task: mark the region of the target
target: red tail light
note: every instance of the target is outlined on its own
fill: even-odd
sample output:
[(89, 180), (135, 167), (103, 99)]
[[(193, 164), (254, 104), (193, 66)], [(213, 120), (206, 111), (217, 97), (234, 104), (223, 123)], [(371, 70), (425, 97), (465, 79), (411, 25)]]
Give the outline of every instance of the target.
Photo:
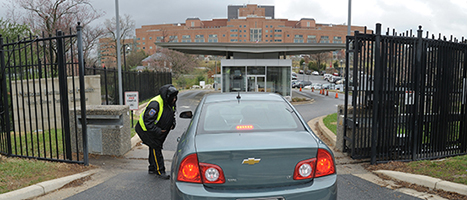
[(337, 171), (335, 171), (335, 166), (334, 161), (330, 153), (326, 150), (322, 149), (318, 149), (315, 177), (319, 177), (328, 175), (333, 174)]
[(200, 169), (198, 163), (197, 154), (191, 154), (184, 158), (179, 167), (179, 169), (177, 179), (179, 181), (189, 182), (196, 183), (202, 183), (202, 181), (200, 173)]
[(203, 179), (203, 183), (216, 184), (221, 184), (225, 183), (225, 178), (222, 170), (219, 166), (212, 164), (204, 163), (200, 163), (200, 166), (202, 174)]
[(295, 180), (309, 179), (315, 177), (319, 177), (328, 175), (336, 173), (335, 172), (335, 167), (333, 159), (330, 153), (326, 150), (322, 149), (318, 149), (317, 157), (315, 158), (304, 160), (299, 162), (295, 167), (293, 178)]
[(304, 160), (299, 162), (295, 167), (293, 178), (295, 180), (299, 180), (312, 178), (314, 173), (314, 169), (316, 161), (316, 158), (311, 158), (313, 159)]
[(184, 158), (180, 165), (177, 178), (178, 181), (197, 183), (221, 184), (225, 183), (225, 178), (222, 169), (218, 166), (213, 164), (203, 163), (198, 162), (197, 154), (190, 154)]

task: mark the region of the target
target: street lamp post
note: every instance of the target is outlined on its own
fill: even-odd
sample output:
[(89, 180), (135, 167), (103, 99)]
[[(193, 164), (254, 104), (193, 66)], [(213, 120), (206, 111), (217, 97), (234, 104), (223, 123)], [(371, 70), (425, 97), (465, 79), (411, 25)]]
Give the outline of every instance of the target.
[(343, 60), (340, 60), (340, 72), (342, 78), (343, 76), (343, 72), (342, 74), (343, 66), (342, 68)]

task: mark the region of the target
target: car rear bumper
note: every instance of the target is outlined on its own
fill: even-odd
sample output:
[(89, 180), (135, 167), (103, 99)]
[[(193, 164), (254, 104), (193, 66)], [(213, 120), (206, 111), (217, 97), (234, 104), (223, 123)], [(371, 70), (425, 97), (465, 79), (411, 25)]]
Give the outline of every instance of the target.
[(337, 199), (337, 174), (326, 176), (325, 177), (315, 178), (312, 184), (301, 185), (292, 187), (292, 186), (281, 188), (258, 189), (252, 190), (220, 190), (206, 189), (202, 184), (198, 184), (182, 182), (176, 182), (172, 187), (172, 199), (188, 199), (192, 200), (203, 199), (230, 200), (234, 200), (246, 198), (284, 197), (287, 200), (310, 199)]

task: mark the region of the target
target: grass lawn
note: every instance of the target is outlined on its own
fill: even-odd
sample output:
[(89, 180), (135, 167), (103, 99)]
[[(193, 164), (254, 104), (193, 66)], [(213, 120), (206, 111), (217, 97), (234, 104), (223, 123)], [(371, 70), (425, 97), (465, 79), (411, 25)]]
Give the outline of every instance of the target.
[(323, 121), (325, 125), (325, 126), (335, 134), (336, 134), (337, 126), (337, 113), (332, 113), (334, 114), (327, 115), (324, 119), (323, 117)]
[[(467, 155), (462, 155), (464, 156), (459, 156), (436, 160), (429, 160), (406, 162), (392, 162), (370, 166), (369, 165), (368, 169), (373, 170), (384, 169), (404, 172), (424, 175), (441, 179), (453, 182), (467, 185)], [(337, 124), (337, 112), (329, 115), (322, 119), (326, 127), (334, 133), (336, 134)]]

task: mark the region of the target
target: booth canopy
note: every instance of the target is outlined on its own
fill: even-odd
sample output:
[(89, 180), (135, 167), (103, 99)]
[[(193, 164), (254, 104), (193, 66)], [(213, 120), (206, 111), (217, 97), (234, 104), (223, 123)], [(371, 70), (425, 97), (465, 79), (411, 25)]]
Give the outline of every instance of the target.
[(289, 55), (310, 54), (333, 51), (343, 49), (345, 49), (346, 43), (156, 43), (156, 45), (166, 48), (189, 54), (209, 55), (213, 55), (224, 56), (233, 53), (265, 54), (270, 53), (276, 53)]

